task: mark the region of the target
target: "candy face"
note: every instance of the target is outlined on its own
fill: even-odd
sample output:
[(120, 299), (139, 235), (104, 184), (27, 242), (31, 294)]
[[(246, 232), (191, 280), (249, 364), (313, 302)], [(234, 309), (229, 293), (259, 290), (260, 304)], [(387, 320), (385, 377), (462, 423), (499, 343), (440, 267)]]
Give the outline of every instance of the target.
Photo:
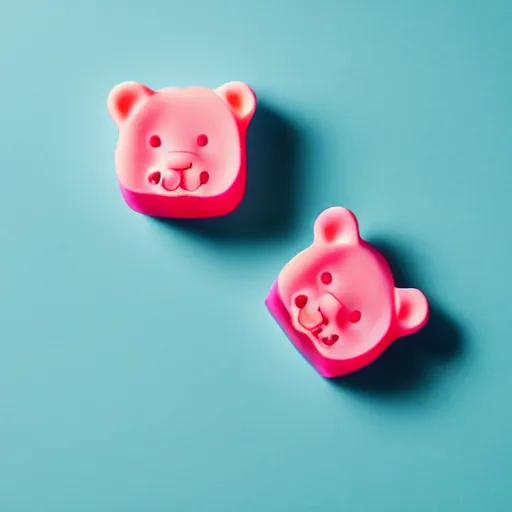
[(267, 307), (288, 336), (302, 353), (324, 377), (334, 377), (355, 371), (370, 363), (384, 351), (395, 339), (416, 332), (426, 323), (428, 316), (428, 303), (422, 292), (416, 289), (395, 288), (392, 273), (387, 263), (380, 253), (360, 238), (358, 223), (353, 213), (339, 206), (323, 211), (315, 222), (313, 244), (293, 258), (281, 271), (266, 301)]
[(122, 193), (129, 206), (143, 214), (166, 217), (213, 217), (231, 212), (238, 206), (245, 192), (246, 176), (245, 134), (256, 107), (255, 95), (248, 86), (240, 82), (231, 82), (215, 90), (200, 87), (170, 88), (155, 91), (135, 82), (126, 82), (115, 87), (109, 95), (108, 108), (119, 129), (119, 137), (116, 153), (116, 173)]

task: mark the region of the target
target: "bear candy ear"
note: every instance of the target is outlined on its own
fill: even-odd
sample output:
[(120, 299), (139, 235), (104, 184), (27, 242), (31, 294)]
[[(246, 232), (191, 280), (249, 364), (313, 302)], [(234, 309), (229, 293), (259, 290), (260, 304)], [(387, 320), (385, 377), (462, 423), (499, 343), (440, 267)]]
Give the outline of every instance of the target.
[(422, 328), (427, 323), (429, 312), (429, 306), (426, 297), (420, 290), (412, 288), (395, 288), (395, 292), (396, 314), (401, 333), (400, 336), (412, 334)]
[(114, 87), (110, 93), (108, 99), (108, 111), (118, 126), (120, 126), (126, 119), (132, 111), (135, 106), (152, 95), (155, 92), (140, 83), (134, 82), (124, 82)]
[(242, 82), (229, 82), (215, 89), (215, 91), (229, 106), (242, 127), (242, 128), (246, 129), (251, 120), (256, 108), (256, 97), (254, 92), (249, 86)]
[(359, 229), (357, 220), (354, 214), (346, 208), (340, 207), (332, 207), (323, 211), (317, 218), (314, 225), (314, 242), (326, 244), (353, 244), (359, 242)]

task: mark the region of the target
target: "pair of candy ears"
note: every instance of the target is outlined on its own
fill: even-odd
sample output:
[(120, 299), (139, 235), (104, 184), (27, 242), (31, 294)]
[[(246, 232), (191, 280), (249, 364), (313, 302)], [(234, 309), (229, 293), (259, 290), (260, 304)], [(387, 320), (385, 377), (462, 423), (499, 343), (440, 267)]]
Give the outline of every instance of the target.
[[(325, 210), (317, 217), (314, 226), (314, 244), (354, 245), (361, 243), (358, 221), (352, 212), (342, 207), (333, 207)], [(400, 336), (411, 334), (417, 331), (426, 324), (429, 314), (429, 307), (426, 297), (420, 290), (412, 288), (395, 288), (395, 304), (398, 323), (401, 332)]]
[[(126, 120), (134, 108), (158, 92), (153, 90), (142, 84), (133, 81), (122, 83), (114, 87), (110, 93), (108, 99), (108, 109), (115, 122), (119, 126)], [(246, 84), (242, 82), (229, 82), (215, 89), (214, 92), (222, 99), (226, 102), (242, 127), (247, 127), (254, 113), (256, 106), (256, 97), (254, 91)]]

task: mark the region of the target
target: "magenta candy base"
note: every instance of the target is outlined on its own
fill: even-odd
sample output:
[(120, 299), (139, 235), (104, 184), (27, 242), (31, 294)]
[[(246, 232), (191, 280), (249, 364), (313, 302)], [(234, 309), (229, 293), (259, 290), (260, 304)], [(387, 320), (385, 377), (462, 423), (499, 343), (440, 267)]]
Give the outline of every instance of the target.
[(238, 206), (242, 200), (245, 193), (245, 186), (246, 180), (245, 169), (239, 175), (234, 184), (225, 193), (215, 196), (207, 198), (188, 196), (176, 197), (170, 198), (163, 195), (157, 195), (132, 191), (119, 184), (120, 189), (122, 196), (129, 207), (136, 212), (146, 215), (165, 218), (211, 218), (226, 215), (234, 211)]

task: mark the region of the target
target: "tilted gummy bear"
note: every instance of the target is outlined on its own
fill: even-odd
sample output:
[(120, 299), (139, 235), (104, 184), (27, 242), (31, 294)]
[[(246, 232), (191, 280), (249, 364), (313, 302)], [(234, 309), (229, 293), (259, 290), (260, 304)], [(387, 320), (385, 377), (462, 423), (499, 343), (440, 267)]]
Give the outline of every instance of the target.
[(266, 300), (268, 309), (297, 348), (323, 377), (336, 377), (355, 371), (371, 363), (396, 339), (416, 332), (426, 324), (429, 312), (428, 302), (421, 291), (411, 288), (396, 288), (389, 265), (377, 250), (360, 238), (358, 223), (353, 213), (343, 207), (333, 207), (321, 212), (314, 225), (314, 240), (312, 245), (295, 256), (281, 271)]
[(214, 90), (201, 87), (167, 88), (156, 91), (136, 82), (126, 82), (115, 86), (108, 97), (108, 109), (119, 129), (119, 138), (115, 155), (117, 177), (123, 197), (131, 208), (143, 214), (161, 217), (199, 218), (220, 216), (231, 212), (238, 206), (244, 196), (246, 184), (246, 131), (256, 108), (256, 97), (251, 88), (242, 82), (230, 82)]

